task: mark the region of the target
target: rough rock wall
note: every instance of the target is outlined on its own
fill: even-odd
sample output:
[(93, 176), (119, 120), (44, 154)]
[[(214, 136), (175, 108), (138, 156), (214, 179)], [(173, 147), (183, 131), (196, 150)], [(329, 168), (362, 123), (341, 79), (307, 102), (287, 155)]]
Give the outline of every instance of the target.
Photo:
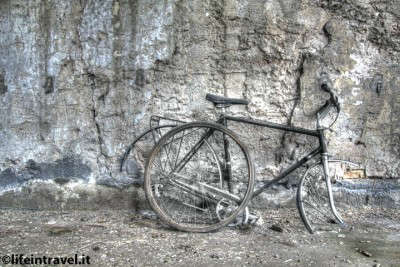
[[(150, 114), (160, 114), (187, 120), (216, 118), (213, 106), (204, 100), (206, 92), (251, 100), (247, 108), (231, 107), (232, 113), (276, 122), (313, 128), (313, 119), (308, 115), (327, 98), (318, 88), (318, 77), (322, 71), (328, 72), (344, 108), (330, 137), (330, 150), (342, 157), (365, 163), (370, 176), (400, 177), (400, 65), (400, 1), (351, 0), (224, 0), (187, 1), (169, 0), (85, 0), (75, 1), (53, 0), (5, 0), (0, 2), (0, 175), (0, 190), (7, 195), (13, 189), (28, 195), (43, 187), (50, 188), (46, 193), (59, 192), (52, 198), (64, 202), (72, 197), (79, 198), (110, 186), (123, 188), (131, 184), (131, 180), (118, 172), (119, 160), (129, 142), (147, 126)], [(283, 166), (306, 148), (309, 141), (300, 136), (235, 125), (232, 129), (238, 129), (251, 147), (260, 151), (254, 155), (258, 175), (276, 174)], [(376, 84), (380, 76), (384, 82), (381, 90)], [(75, 195), (79, 187), (83, 192)]]

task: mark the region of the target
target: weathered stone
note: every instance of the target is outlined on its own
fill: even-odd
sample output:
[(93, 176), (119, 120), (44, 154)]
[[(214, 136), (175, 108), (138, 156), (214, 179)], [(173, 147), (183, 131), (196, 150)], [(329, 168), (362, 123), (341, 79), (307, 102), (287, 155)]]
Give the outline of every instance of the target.
[(269, 228), (272, 230), (278, 232), (283, 232), (283, 228), (281, 226), (274, 224)]
[[(207, 92), (234, 97), (243, 97), (250, 100), (248, 107), (233, 107), (230, 113), (310, 128), (315, 128), (313, 113), (328, 97), (319, 88), (320, 73), (327, 72), (342, 105), (342, 112), (330, 136), (329, 150), (340, 157), (352, 159), (367, 165), (367, 177), (400, 178), (400, 78), (400, 48), (399, 3), (395, 1), (346, 0), (342, 1), (225, 0), (189, 1), (128, 0), (80, 1), (5, 0), (0, 3), (0, 148), (0, 189), (6, 198), (7, 190), (29, 188), (37, 180), (51, 184), (48, 193), (55, 188), (67, 187), (74, 183), (82, 183), (92, 188), (87, 194), (93, 194), (107, 186), (117, 191), (143, 181), (143, 162), (129, 162), (129, 173), (119, 173), (119, 162), (126, 148), (141, 131), (147, 128), (150, 115), (155, 113), (189, 121), (215, 119), (217, 114), (204, 98)], [(255, 163), (257, 179), (269, 179), (316, 143), (316, 139), (240, 125), (231, 126), (249, 146)], [(376, 75), (383, 77), (382, 88), (377, 92)]]
[(45, 227), (49, 234), (53, 235), (57, 235), (69, 233), (75, 230), (76, 230), (76, 226), (67, 223), (61, 222), (51, 222), (45, 225)]

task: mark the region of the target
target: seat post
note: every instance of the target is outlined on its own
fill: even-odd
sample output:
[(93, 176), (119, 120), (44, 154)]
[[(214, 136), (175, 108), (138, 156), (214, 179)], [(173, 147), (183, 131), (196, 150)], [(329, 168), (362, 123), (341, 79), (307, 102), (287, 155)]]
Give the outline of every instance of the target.
[(218, 123), (224, 125), (226, 128), (227, 126), (227, 122), (225, 118), (226, 109), (226, 105), (220, 104), (214, 104), (214, 105), (217, 110), (217, 114), (219, 118), (217, 122)]
[(222, 104), (215, 104), (215, 107), (218, 109), (220, 109), (222, 114), (225, 115), (226, 113), (226, 105)]
[(221, 111), (222, 109), (222, 114), (225, 115), (226, 113), (226, 107), (224, 106), (222, 106)]

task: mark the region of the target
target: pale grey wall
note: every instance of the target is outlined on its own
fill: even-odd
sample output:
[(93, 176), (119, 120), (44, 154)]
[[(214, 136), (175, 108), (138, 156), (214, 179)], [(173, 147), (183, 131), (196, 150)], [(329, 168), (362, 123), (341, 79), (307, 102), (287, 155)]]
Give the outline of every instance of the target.
[[(369, 176), (399, 177), (400, 125), (400, 66), (400, 5), (398, 1), (357, 0), (353, 1), (295, 0), (216, 0), (194, 1), (162, 0), (83, 0), (79, 1), (49, 0), (5, 0), (0, 2), (0, 186), (3, 191), (8, 188), (18, 188), (29, 181), (40, 179), (70, 194), (78, 183), (84, 187), (98, 183), (115, 186), (130, 185), (130, 180), (118, 174), (118, 162), (126, 147), (136, 134), (147, 127), (149, 116), (155, 113), (182, 119), (213, 119), (216, 115), (211, 105), (204, 100), (206, 92), (250, 99), (248, 108), (231, 108), (233, 113), (276, 122), (313, 128), (312, 120), (305, 116), (323, 102), (324, 95), (317, 87), (318, 74), (324, 71), (329, 73), (344, 108), (333, 132), (329, 134), (331, 151), (344, 158), (359, 161), (367, 165)], [(253, 150), (267, 150), (254, 155), (258, 175), (275, 174), (296, 155), (307, 149), (307, 139), (294, 135), (284, 135), (280, 132), (261, 132), (254, 128), (239, 130)], [(377, 94), (373, 79), (378, 72), (385, 78), (382, 93)], [(63, 183), (51, 184), (53, 179), (62, 179)]]

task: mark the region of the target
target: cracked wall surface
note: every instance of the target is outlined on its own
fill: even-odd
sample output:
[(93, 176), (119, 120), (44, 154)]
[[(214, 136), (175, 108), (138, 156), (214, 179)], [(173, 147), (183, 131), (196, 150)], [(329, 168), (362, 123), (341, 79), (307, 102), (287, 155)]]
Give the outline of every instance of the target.
[[(249, 99), (248, 107), (231, 107), (230, 113), (291, 125), (314, 128), (314, 121), (311, 115), (328, 97), (317, 86), (321, 72), (328, 73), (342, 104), (342, 112), (329, 137), (329, 150), (340, 157), (366, 164), (369, 176), (388, 178), (400, 177), (400, 22), (400, 2), (394, 1), (358, 0), (354, 1), (314, 0), (211, 0), (199, 1), (165, 0), (87, 0), (73, 1), (51, 0), (5, 0), (0, 2), (0, 189), (9, 201), (11, 191), (18, 192), (43, 186), (44, 195), (62, 191), (63, 199), (84, 198), (97, 190), (129, 187), (134, 181), (119, 172), (119, 162), (126, 148), (139, 133), (147, 128), (150, 115), (157, 114), (185, 120), (213, 120), (218, 115), (205, 98), (206, 93)], [(240, 125), (232, 125), (253, 152), (258, 179), (269, 178), (315, 144), (315, 140), (296, 135)], [(383, 77), (383, 88), (377, 91), (377, 77)]]

